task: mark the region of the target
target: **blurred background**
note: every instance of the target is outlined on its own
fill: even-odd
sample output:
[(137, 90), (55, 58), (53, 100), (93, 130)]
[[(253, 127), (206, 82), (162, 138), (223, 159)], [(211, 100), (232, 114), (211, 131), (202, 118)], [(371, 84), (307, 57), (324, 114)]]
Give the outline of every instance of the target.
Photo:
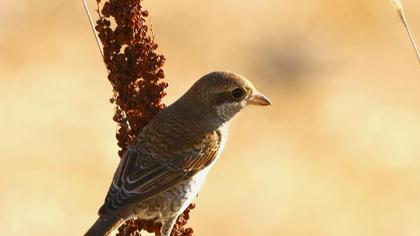
[[(167, 56), (165, 71), (170, 86), (165, 102), (169, 104), (182, 94), (200, 76), (214, 70), (234, 71), (250, 79), (274, 103), (271, 108), (250, 107), (237, 116), (231, 125), (229, 142), (222, 157), (210, 174), (198, 199), (189, 224), (198, 236), (231, 235), (245, 236), (264, 235), (299, 236), (412, 236), (420, 234), (420, 70), (406, 33), (390, 1), (370, 0), (337, 1), (333, 0), (272, 0), (260, 1), (220, 0), (206, 1), (184, 0), (173, 1), (147, 0), (144, 4), (149, 10), (159, 51)], [(112, 94), (105, 69), (80, 1), (13, 0), (0, 2), (0, 101), (1, 106), (0, 159), (0, 235), (82, 235), (97, 217), (96, 212), (102, 203), (118, 161), (115, 137), (116, 126), (112, 119), (113, 107), (108, 101)], [(414, 34), (420, 42), (420, 2), (406, 0), (406, 13)]]

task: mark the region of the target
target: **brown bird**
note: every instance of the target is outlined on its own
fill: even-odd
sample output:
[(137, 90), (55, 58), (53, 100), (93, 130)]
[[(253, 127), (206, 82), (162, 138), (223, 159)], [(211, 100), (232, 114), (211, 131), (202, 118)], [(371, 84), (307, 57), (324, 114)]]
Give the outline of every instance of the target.
[(177, 217), (184, 211), (197, 195), (209, 171), (221, 153), (227, 138), (227, 128), (230, 120), (242, 109), (248, 105), (258, 105), (262, 106), (271, 105), (269, 100), (257, 91), (249, 81), (237, 74), (226, 72), (213, 72), (202, 77), (181, 97), (171, 105), (157, 114), (139, 134), (124, 154), (117, 169), (104, 203), (99, 212), (99, 218), (85, 235), (90, 236), (98, 236), (107, 235), (125, 221), (136, 217), (162, 223), (161, 236), (169, 236)]

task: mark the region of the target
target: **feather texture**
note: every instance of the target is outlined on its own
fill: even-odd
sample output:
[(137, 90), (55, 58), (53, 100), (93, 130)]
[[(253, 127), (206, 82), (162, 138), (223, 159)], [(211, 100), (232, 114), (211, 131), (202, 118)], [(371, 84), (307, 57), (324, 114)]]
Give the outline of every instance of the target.
[(124, 155), (119, 165), (108, 193), (104, 204), (99, 211), (99, 215), (104, 215), (135, 202), (144, 201), (165, 191), (179, 183), (191, 177), (211, 164), (217, 156), (218, 151), (221, 146), (221, 135), (219, 131), (214, 132), (206, 135), (195, 144), (183, 150), (178, 150), (169, 158), (166, 156), (153, 155), (140, 147), (131, 146)]

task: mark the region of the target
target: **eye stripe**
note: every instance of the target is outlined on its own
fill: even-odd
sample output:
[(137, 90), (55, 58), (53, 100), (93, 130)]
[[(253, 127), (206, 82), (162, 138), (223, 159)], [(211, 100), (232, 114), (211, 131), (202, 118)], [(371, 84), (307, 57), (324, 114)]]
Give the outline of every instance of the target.
[(233, 99), (229, 92), (221, 92), (223, 93), (219, 93), (215, 99), (215, 104), (218, 105), (228, 102), (232, 102), (233, 100)]
[[(232, 90), (218, 93), (215, 97), (213, 101), (214, 101), (214, 104), (218, 105), (222, 104), (227, 103), (237, 102), (243, 99), (246, 95), (246, 91), (243, 89), (238, 87)], [(234, 96), (234, 93), (236, 93), (237, 97)], [(239, 97), (237, 96), (242, 95)], [(237, 90), (239, 91), (234, 91)], [(240, 93), (242, 94), (239, 94)]]

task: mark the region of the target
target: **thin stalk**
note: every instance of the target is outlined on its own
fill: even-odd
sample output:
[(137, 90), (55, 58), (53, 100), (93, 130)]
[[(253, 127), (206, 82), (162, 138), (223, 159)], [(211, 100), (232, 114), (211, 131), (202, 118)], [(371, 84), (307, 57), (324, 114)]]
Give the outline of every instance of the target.
[[(102, 58), (104, 58), (104, 54), (102, 45), (98, 36), (95, 29), (95, 25), (91, 14), (87, 5), (86, 0), (82, 0), (84, 8), (89, 20), (92, 32), (93, 32), (96, 42), (96, 43), (101, 54)], [(124, 110), (121, 109), (117, 103), (115, 103), (117, 109), (121, 110), (121, 113), (123, 117), (126, 121), (127, 128), (130, 132), (131, 129), (131, 126), (128, 120), (127, 121), (127, 116)], [(114, 101), (115, 101), (118, 96), (117, 92), (114, 89), (113, 94), (113, 95)], [(108, 74), (109, 72), (107, 68)], [(99, 8), (98, 11), (99, 13)]]
[(407, 32), (414, 50), (415, 50), (415, 54), (416, 52), (418, 62), (420, 63), (420, 54), (417, 46), (406, 19), (404, 12), (403, 6), (401, 1), (399, 0), (391, 0), (391, 1), (399, 16)]
[(95, 24), (94, 24), (92, 16), (89, 10), (88, 5), (87, 6), (86, 0), (82, 0), (85, 11), (88, 17), (90, 23), (91, 29), (94, 35), (98, 48), (103, 58), (104, 55), (103, 48), (102, 48), (100, 40), (96, 32), (95, 28)]

